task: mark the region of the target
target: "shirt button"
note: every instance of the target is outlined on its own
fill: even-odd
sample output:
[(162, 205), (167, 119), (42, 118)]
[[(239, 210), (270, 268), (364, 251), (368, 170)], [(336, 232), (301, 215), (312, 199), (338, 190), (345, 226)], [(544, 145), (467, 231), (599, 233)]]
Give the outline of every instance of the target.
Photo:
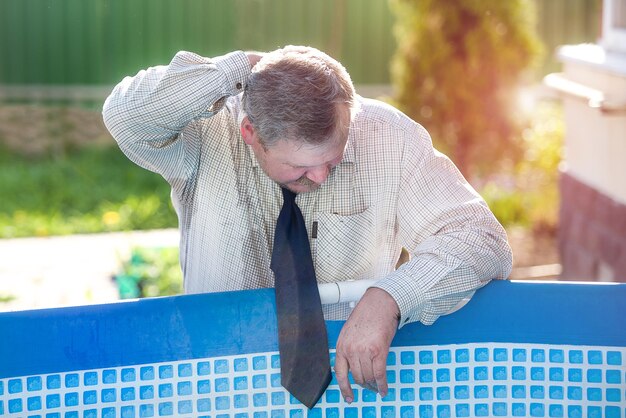
[(241, 90), (242, 88), (242, 83), (238, 82), (236, 85), (236, 89)]

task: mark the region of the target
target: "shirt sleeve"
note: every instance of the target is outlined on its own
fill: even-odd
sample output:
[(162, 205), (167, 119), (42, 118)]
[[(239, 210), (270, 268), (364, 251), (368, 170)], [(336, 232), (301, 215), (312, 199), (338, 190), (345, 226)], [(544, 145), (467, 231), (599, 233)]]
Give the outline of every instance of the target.
[(398, 200), (397, 219), (399, 241), (411, 253), (411, 260), (379, 282), (376, 286), (388, 291), (400, 307), (400, 327), (409, 322), (419, 321), (425, 324), (432, 324), (438, 317), (451, 311), (464, 299), (471, 297), (475, 291), (493, 279), (506, 279), (510, 273), (512, 266), (512, 256), (505, 232), (485, 202), (466, 181), (451, 161), (444, 155), (433, 149), (429, 135), (423, 127), (417, 124), (411, 138), (406, 138), (403, 169)]
[(239, 51), (215, 58), (206, 58), (190, 52), (182, 51), (177, 53), (169, 65), (153, 67), (141, 71), (133, 77), (126, 77), (116, 86), (104, 103), (103, 116), (105, 124), (123, 152), (134, 162), (147, 169), (160, 174), (176, 188), (193, 176), (199, 154), (201, 135), (183, 135), (183, 131), (194, 119), (214, 114), (221, 109), (225, 98), (241, 93), (250, 72), (250, 65), (245, 53)]

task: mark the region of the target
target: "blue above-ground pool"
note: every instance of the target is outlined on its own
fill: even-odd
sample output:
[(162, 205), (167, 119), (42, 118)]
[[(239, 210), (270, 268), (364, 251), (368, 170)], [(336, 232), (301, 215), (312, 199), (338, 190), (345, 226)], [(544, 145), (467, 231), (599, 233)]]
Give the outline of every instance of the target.
[[(523, 282), (496, 282), (479, 290), (470, 303), (456, 313), (440, 318), (434, 325), (408, 324), (396, 334), (388, 360), (389, 395), (382, 399), (370, 391), (355, 386), (355, 403), (345, 404), (334, 379), (318, 404), (310, 411), (281, 388), (273, 289), (158, 298), (92, 306), (0, 313), (0, 416), (57, 418), (204, 417), (222, 418), (373, 417), (471, 417), (476, 416), (585, 417), (626, 417), (626, 285)], [(336, 339), (343, 323), (329, 320), (328, 327), (332, 362)]]

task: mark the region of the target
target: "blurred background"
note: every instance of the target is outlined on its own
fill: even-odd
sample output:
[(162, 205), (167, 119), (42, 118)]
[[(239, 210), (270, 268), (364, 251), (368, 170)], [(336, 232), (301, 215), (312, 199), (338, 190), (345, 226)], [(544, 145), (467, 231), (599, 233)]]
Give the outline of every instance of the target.
[[(624, 120), (625, 62), (626, 1), (622, 0), (190, 0), (159, 0), (3, 0), (0, 4), (0, 286), (0, 310), (106, 302), (122, 298), (175, 294), (181, 291), (176, 217), (169, 199), (169, 187), (163, 179), (134, 165), (123, 156), (102, 124), (100, 112), (105, 98), (120, 79), (150, 65), (167, 64), (179, 49), (211, 57), (235, 50), (271, 50), (287, 44), (307, 44), (325, 51), (346, 65), (360, 94), (392, 103), (428, 129), (437, 148), (449, 155), (486, 200), (509, 234), (515, 257), (513, 278), (626, 281), (626, 198), (624, 170), (615, 166), (626, 157)], [(579, 139), (567, 137), (569, 131), (595, 137)]]

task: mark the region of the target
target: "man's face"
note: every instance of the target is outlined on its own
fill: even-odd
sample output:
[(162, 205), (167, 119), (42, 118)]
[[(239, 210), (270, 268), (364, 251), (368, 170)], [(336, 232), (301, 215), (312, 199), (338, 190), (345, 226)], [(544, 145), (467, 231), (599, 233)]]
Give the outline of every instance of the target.
[(274, 181), (284, 187), (296, 193), (304, 193), (316, 190), (327, 178), (333, 168), (341, 162), (347, 138), (347, 137), (322, 146), (314, 146), (288, 140), (280, 140), (270, 147), (265, 149), (260, 143), (252, 144), (252, 148), (261, 168)]

